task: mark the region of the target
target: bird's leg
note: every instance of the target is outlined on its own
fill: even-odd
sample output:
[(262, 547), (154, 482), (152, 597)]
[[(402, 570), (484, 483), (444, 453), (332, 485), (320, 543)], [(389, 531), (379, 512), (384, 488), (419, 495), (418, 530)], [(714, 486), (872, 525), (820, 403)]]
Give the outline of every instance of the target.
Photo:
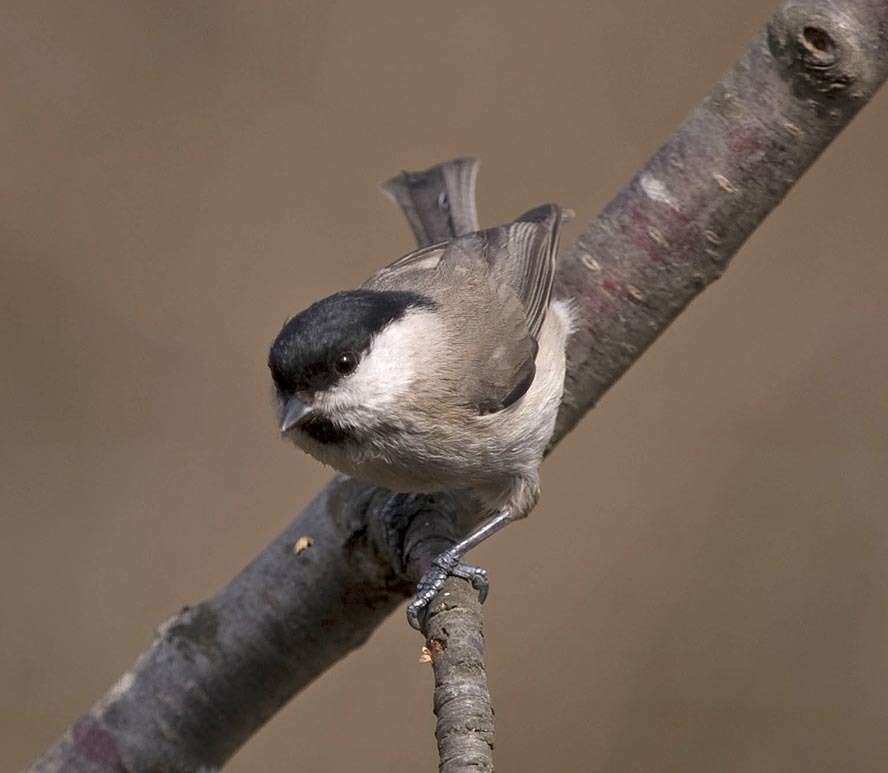
[(489, 588), (487, 572), (482, 568), (462, 562), (463, 555), (512, 522), (527, 516), (539, 499), (539, 485), (537, 479), (515, 479), (506, 505), (492, 516), (478, 525), (464, 538), (435, 558), (431, 567), (420, 580), (414, 600), (408, 605), (407, 612), (408, 621), (413, 628), (421, 630), (422, 617), (428, 606), (442, 587), (448, 576), (455, 576), (469, 581), (478, 592), (481, 604), (485, 601)]
[(486, 570), (473, 565), (462, 563), (461, 559), (466, 552), (514, 520), (512, 513), (508, 509), (497, 513), (474, 529), (468, 536), (439, 555), (433, 560), (432, 565), (418, 583), (416, 595), (407, 608), (407, 615), (410, 625), (417, 630), (421, 629), (421, 618), (425, 610), (440, 590), (448, 576), (456, 576), (471, 582), (477, 591), (481, 602), (485, 601), (489, 588), (489, 583)]

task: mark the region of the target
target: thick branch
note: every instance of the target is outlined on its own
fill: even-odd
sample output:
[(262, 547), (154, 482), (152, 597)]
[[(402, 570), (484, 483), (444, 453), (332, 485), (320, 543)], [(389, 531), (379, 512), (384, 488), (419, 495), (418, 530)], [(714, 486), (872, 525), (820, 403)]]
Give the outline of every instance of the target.
[[(569, 349), (569, 373), (555, 440), (560, 439), (696, 295), (723, 272), (730, 258), (804, 171), (872, 95), (888, 73), (888, 5), (882, 0), (791, 0), (783, 4), (742, 58), (624, 190), (611, 202), (561, 260), (556, 290), (561, 297), (574, 297), (581, 321)], [(38, 762), (33, 769), (74, 771), (153, 770), (183, 771), (220, 766), (275, 710), (334, 662), (362, 643), (408, 592), (420, 563), (403, 547), (419, 511), (434, 530), (441, 529), (416, 498), (393, 508), (391, 496), (363, 484), (337, 478), (259, 557), (215, 597), (181, 613), (161, 629), (156, 641), (129, 673)], [(444, 499), (445, 524), (455, 524), (458, 516)]]

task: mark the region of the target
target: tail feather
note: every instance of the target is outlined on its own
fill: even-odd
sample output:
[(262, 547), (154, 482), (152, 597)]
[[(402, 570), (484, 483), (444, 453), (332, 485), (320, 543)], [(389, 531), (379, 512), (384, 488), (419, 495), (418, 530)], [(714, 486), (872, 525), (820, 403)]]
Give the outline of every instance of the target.
[(475, 200), (475, 188), (479, 163), (476, 158), (464, 157), (444, 162), (421, 171), (404, 171), (382, 184), (381, 188), (404, 212), (418, 243), (422, 246), (444, 242), (479, 229)]

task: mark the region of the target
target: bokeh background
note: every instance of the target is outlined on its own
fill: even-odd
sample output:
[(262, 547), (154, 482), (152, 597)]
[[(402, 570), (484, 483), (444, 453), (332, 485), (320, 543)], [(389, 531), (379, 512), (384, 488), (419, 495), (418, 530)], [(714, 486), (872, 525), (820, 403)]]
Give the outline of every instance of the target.
[[(570, 238), (623, 184), (737, 56), (771, 11), (772, 1), (600, 0), (593, 2), (219, 2), (3, 1), (0, 16), (3, 110), (0, 119), (0, 343), (0, 486), (0, 770), (21, 769), (93, 702), (150, 641), (154, 627), (181, 606), (213, 593), (272, 538), (330, 474), (278, 439), (265, 366), (266, 348), (286, 316), (333, 290), (352, 286), (413, 244), (401, 215), (375, 189), (389, 175), (469, 152), (483, 157), (479, 210), (488, 225), (550, 199), (578, 210)], [(503, 771), (882, 771), (888, 758), (888, 344), (888, 219), (888, 93), (861, 114), (740, 253), (724, 278), (693, 304), (552, 456), (543, 470), (544, 499), (534, 516), (476, 552), (495, 583), (486, 608), (490, 675), (498, 716), (498, 763)], [(331, 670), (275, 718), (231, 761), (230, 771), (412, 771), (435, 769), (430, 670), (418, 662), (420, 641), (399, 612), (357, 653)]]

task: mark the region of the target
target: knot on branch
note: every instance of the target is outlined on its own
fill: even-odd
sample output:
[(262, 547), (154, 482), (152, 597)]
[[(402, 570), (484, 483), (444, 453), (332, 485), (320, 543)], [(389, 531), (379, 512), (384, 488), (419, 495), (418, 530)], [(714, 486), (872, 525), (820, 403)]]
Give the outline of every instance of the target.
[(849, 96), (858, 99), (868, 96), (879, 85), (867, 61), (872, 58), (869, 48), (879, 44), (873, 29), (839, 10), (833, 0), (790, 0), (779, 9), (768, 24), (767, 39), (770, 52), (781, 66), (781, 71), (787, 79), (792, 79), (798, 97), (835, 100)]
[(210, 604), (203, 602), (193, 607), (186, 606), (181, 609), (180, 613), (163, 625), (158, 631), (158, 636), (171, 644), (185, 657), (191, 660), (199, 654), (209, 657), (217, 651), (219, 647), (217, 636), (219, 626), (218, 617)]

